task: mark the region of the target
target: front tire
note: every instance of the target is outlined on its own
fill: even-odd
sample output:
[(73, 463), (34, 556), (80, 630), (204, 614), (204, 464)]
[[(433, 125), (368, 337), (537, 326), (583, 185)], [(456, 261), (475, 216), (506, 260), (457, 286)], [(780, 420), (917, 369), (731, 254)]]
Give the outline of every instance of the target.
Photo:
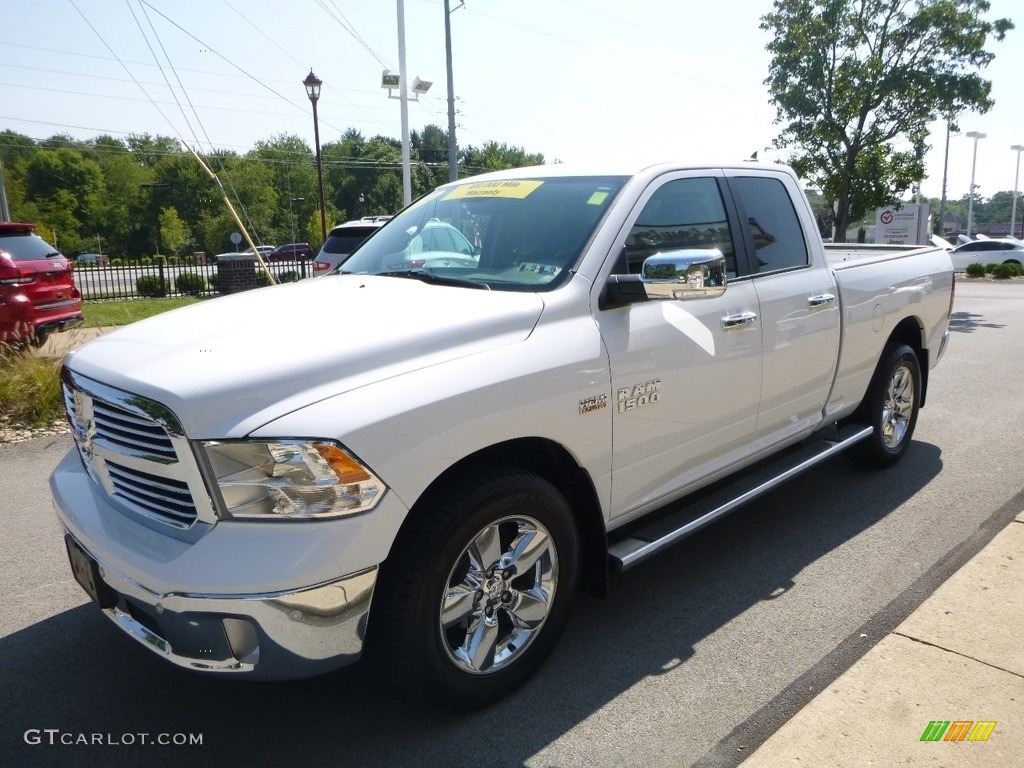
[(434, 502), (416, 511), (382, 569), (371, 613), (368, 652), (397, 683), (447, 708), (463, 710), (485, 706), (511, 693), (528, 679), (550, 654), (564, 625), (579, 573), (579, 545), (571, 510), (563, 495), (547, 480), (518, 468), (506, 468), (475, 476), (434, 497)]
[(863, 402), (854, 416), (854, 420), (863, 420), (874, 428), (870, 437), (854, 446), (850, 451), (851, 457), (864, 465), (877, 468), (892, 466), (904, 455), (911, 441), (919, 412), (921, 395), (921, 374), (917, 355), (910, 346), (899, 344), (888, 344), (885, 349), (870, 383)]

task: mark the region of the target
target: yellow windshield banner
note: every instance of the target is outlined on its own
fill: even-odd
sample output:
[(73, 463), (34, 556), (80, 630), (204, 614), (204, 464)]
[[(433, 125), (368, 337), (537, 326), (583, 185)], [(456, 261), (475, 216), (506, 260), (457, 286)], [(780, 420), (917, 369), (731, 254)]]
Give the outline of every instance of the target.
[(543, 185), (544, 181), (508, 180), (502, 181), (478, 182), (461, 185), (444, 196), (443, 200), (475, 198), (499, 198), (524, 199), (538, 188)]

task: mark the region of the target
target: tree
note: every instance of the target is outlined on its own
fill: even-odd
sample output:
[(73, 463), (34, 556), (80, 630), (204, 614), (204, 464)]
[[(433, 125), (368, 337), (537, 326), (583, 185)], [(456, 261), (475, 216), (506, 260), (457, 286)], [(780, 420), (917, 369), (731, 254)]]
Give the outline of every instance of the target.
[(159, 223), (161, 240), (164, 249), (172, 255), (182, 255), (192, 239), (189, 228), (179, 215), (174, 207), (170, 206), (162, 209), (159, 215)]
[(1013, 25), (1007, 18), (988, 22), (980, 16), (990, 8), (987, 0), (774, 0), (774, 11), (761, 18), (761, 28), (774, 36), (767, 48), (773, 57), (766, 80), (782, 131), (773, 145), (794, 150), (788, 160), (810, 185), (819, 189), (835, 211), (834, 240), (844, 242), (849, 223), (864, 216), (871, 209), (898, 202), (900, 195), (923, 177), (928, 122), (940, 116), (951, 120), (965, 110), (986, 111), (992, 107), (991, 84), (976, 73), (995, 57), (984, 48), (990, 35), (1001, 41)]

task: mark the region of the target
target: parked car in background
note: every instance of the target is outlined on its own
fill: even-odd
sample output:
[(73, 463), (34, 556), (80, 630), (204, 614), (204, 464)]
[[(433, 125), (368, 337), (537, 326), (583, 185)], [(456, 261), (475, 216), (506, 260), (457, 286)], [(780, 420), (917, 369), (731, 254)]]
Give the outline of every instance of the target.
[(80, 265), (85, 264), (99, 265), (102, 258), (100, 254), (92, 253), (80, 253), (75, 259), (75, 263)]
[(28, 223), (0, 222), (0, 342), (32, 341), (41, 344), (49, 333), (80, 325), (83, 321), (81, 295), (74, 282), (71, 262), (33, 231), (35, 225)]
[(389, 216), (370, 216), (335, 226), (330, 232), (313, 263), (313, 271), (314, 277), (324, 275), (336, 267), (364, 241), (392, 217)]
[[(261, 245), (256, 247), (256, 249), (263, 258), (265, 259), (275, 250), (276, 246), (270, 245)], [(241, 252), (242, 255), (254, 255), (254, 254), (251, 248)]]
[(314, 256), (312, 249), (308, 243), (288, 243), (290, 244), (281, 245), (271, 251), (266, 258), (270, 261), (296, 261), (303, 258), (311, 258)]
[(1014, 238), (1001, 238), (999, 239), (981, 239), (961, 244), (954, 248), (950, 253), (955, 271), (963, 272), (969, 264), (976, 263), (985, 264), (994, 264), (1011, 263), (1024, 266), (1024, 242)]

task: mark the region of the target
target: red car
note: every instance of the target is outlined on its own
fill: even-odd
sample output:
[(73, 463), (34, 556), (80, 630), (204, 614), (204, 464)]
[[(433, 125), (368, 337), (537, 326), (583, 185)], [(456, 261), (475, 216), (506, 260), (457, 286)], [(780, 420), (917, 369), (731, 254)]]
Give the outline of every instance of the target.
[(0, 342), (34, 341), (41, 344), (49, 333), (80, 325), (83, 321), (81, 295), (73, 280), (71, 262), (32, 231), (35, 225), (27, 223), (0, 222)]

